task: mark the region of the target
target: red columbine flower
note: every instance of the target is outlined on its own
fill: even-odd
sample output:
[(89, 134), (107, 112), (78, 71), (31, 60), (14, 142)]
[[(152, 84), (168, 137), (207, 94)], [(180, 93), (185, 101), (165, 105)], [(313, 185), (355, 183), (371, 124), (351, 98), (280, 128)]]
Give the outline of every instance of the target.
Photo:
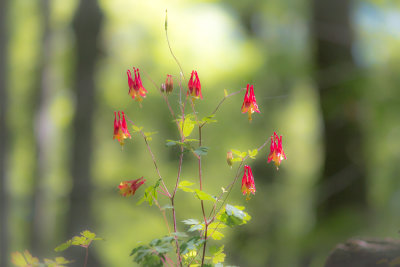
[[(256, 100), (254, 93), (253, 85), (249, 86), (251, 85), (247, 84), (247, 88), (243, 103), (241, 109), (242, 113), (248, 112), (248, 118), (250, 122), (252, 119), (251, 114), (255, 112), (260, 113)], [(250, 91), (249, 89), (250, 87)]]
[(247, 200), (251, 199), (250, 198), (250, 194), (251, 192), (254, 196), (256, 191), (254, 180), (254, 178), (250, 166), (246, 165), (244, 167), (244, 174), (242, 180), (242, 185), (241, 190), (244, 196), (245, 195), (247, 194), (246, 199)]
[(278, 136), (275, 131), (273, 136), (271, 136), (270, 154), (268, 156), (268, 163), (272, 161), (274, 161), (274, 162), (276, 166), (278, 170), (280, 165), (280, 164), (283, 159), (286, 159), (286, 156), (283, 150), (282, 145), (282, 137), (281, 135), (278, 139)]
[(188, 90), (187, 95), (191, 94), (192, 98), (198, 99), (200, 97), (202, 100), (203, 98), (201, 91), (201, 84), (198, 76), (197, 71), (193, 70), (188, 84), (189, 92)]
[[(131, 138), (131, 136), (127, 128), (127, 124), (125, 118), (124, 112), (122, 111), (118, 111), (118, 121), (117, 118), (117, 112), (114, 112), (115, 116), (114, 123), (114, 134), (113, 139), (117, 139), (120, 143), (122, 145), (124, 145), (124, 139), (129, 138)], [(120, 114), (120, 113), (122, 113), (122, 120)]]
[(140, 75), (139, 70), (140, 69), (133, 68), (134, 72), (134, 80), (132, 77), (131, 72), (129, 69), (127, 70), (128, 80), (129, 90), (128, 94), (134, 99), (136, 98), (136, 101), (141, 102), (146, 96), (147, 91), (143, 86)]
[(120, 190), (120, 194), (123, 196), (133, 196), (138, 188), (146, 181), (142, 176), (141, 178), (134, 180), (121, 182), (119, 186), (118, 186)]

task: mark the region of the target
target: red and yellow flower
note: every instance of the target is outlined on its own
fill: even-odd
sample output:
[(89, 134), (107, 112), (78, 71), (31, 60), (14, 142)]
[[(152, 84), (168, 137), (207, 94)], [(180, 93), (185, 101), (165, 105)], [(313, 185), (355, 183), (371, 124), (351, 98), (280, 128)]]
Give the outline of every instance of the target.
[(269, 153), (268, 158), (268, 163), (272, 161), (274, 161), (274, 162), (276, 166), (278, 170), (280, 165), (283, 159), (286, 159), (286, 156), (283, 150), (282, 143), (282, 136), (278, 137), (278, 136), (275, 131), (272, 137), (271, 135), (270, 155)]
[(134, 180), (127, 181), (121, 182), (119, 186), (118, 186), (120, 191), (118, 192), (123, 196), (133, 196), (138, 188), (143, 184), (144, 184), (146, 180), (141, 177), (141, 178)]
[(244, 167), (244, 174), (242, 179), (242, 183), (241, 190), (244, 196), (245, 194), (246, 196), (246, 200), (249, 200), (250, 198), (250, 194), (251, 192), (254, 196), (256, 191), (254, 180), (254, 178), (250, 166), (246, 165)]
[[(116, 139), (120, 142), (121, 145), (124, 145), (124, 140), (127, 138), (131, 138), (131, 136), (127, 128), (127, 124), (125, 119), (125, 115), (123, 111), (118, 111), (118, 120), (117, 117), (117, 112), (114, 112), (115, 116), (114, 123), (114, 131), (113, 140)], [(121, 117), (120, 112), (121, 114), (122, 112), (122, 120)]]
[(192, 98), (196, 99), (200, 98), (203, 99), (203, 97), (201, 91), (201, 84), (198, 76), (197, 71), (193, 70), (191, 74), (190, 81), (189, 79), (188, 85), (189, 91), (188, 89), (187, 95), (191, 94)]
[(260, 113), (256, 100), (254, 93), (253, 85), (249, 86), (251, 85), (247, 84), (247, 88), (243, 103), (241, 109), (242, 113), (248, 113), (248, 118), (250, 122), (252, 119), (251, 114), (255, 112)]
[(134, 78), (133, 80), (131, 72), (129, 69), (127, 70), (128, 80), (129, 90), (128, 94), (131, 95), (132, 99), (136, 99), (136, 101), (141, 102), (146, 96), (147, 91), (144, 87), (141, 79), (139, 69), (134, 67), (133, 69), (134, 71)]

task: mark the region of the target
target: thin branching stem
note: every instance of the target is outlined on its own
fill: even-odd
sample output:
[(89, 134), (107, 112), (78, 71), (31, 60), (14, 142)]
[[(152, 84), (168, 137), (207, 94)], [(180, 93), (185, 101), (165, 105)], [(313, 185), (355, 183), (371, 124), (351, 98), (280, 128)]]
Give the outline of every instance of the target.
[(159, 203), (155, 197), (153, 196), (152, 195), (153, 199), (153, 200), (156, 205), (159, 209), (163, 216), (164, 221), (167, 227), (168, 232), (169, 236), (171, 233), (168, 221), (166, 217), (165, 210), (166, 209), (161, 208), (160, 204)]
[[(227, 95), (223, 97), (221, 101), (219, 102), (217, 106), (211, 114), (210, 116), (215, 115), (215, 114), (219, 109), (219, 108), (226, 99), (239, 93), (245, 90), (247, 88), (241, 88), (241, 89), (237, 91)], [(202, 127), (208, 122), (204, 122), (199, 126)]]
[(84, 266), (85, 267), (87, 266), (88, 256), (88, 246), (86, 246), (86, 253), (85, 257)]
[[(170, 198), (171, 198), (171, 196), (165, 184), (160, 172), (154, 155), (147, 140), (147, 138), (143, 131), (142, 130), (138, 128), (139, 129), (138, 132), (140, 133), (144, 140), (148, 150), (150, 154), (154, 165), (157, 173), (160, 179), (163, 186), (162, 189), (166, 195)], [(132, 125), (137, 127), (133, 122), (132, 120), (131, 120), (125, 115), (127, 119)]]
[[(228, 192), (219, 208), (218, 207), (218, 211), (216, 208), (216, 204), (222, 197), (224, 193), (224, 192), (221, 193), (214, 204), (209, 216), (209, 221), (210, 223), (215, 220), (215, 217), (224, 205), (231, 192), (234, 185), (237, 181), (241, 172), (241, 169), (244, 163), (249, 157), (249, 154), (242, 159), (242, 160), (236, 172), (236, 174), (233, 181), (224, 189), (228, 191)], [(267, 144), (269, 141), (269, 139), (267, 139), (261, 146), (257, 148), (257, 150), (258, 152), (264, 148)]]

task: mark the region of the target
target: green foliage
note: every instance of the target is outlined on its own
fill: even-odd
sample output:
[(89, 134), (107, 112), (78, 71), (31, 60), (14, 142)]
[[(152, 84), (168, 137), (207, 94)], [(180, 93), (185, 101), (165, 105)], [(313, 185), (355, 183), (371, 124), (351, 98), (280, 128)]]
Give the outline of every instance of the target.
[(178, 189), (180, 189), (186, 192), (194, 192), (194, 189), (188, 188), (194, 184), (194, 183), (187, 181), (181, 181), (178, 186)]
[(152, 139), (152, 137), (151, 136), (158, 133), (159, 132), (154, 131), (156, 132), (144, 132), (144, 133), (146, 140), (151, 141)]
[(247, 153), (248, 152), (242, 152), (238, 150), (232, 149), (231, 148), (232, 153), (242, 159), (245, 157), (246, 157)]
[(142, 266), (148, 266), (153, 267), (163, 266), (163, 262), (166, 258), (166, 254), (173, 249), (172, 242), (175, 238), (172, 236), (166, 236), (159, 239), (154, 239), (147, 245), (141, 245), (133, 249), (130, 256), (134, 256), (134, 261)]
[(57, 257), (53, 260), (54, 259), (47, 259), (45, 258), (43, 263), (38, 261), (40, 260), (36, 257), (33, 257), (28, 250), (25, 250), (23, 254), (19, 252), (13, 252), (11, 255), (11, 260), (14, 265), (18, 267), (45, 267), (43, 266), (50, 267), (63, 267), (70, 263), (72, 262), (67, 260), (63, 257)]
[(157, 189), (159, 186), (161, 182), (161, 179), (158, 179), (154, 186), (150, 186), (146, 188), (143, 196), (137, 203), (137, 205), (139, 205), (146, 201), (148, 202), (149, 206), (151, 206), (153, 205), (153, 201), (158, 199), (158, 194)]
[[(187, 254), (194, 250), (197, 250), (204, 242), (204, 240), (199, 236), (194, 236), (185, 241), (186, 242), (181, 242), (180, 249), (181, 254)], [(190, 255), (185, 255), (188, 256)]]
[(152, 139), (152, 137), (151, 136), (158, 133), (159, 132), (153, 131), (155, 132), (143, 132), (143, 127), (134, 125), (132, 125), (133, 133), (140, 132), (142, 132), (144, 136), (147, 139), (145, 140), (151, 141)]
[(256, 159), (256, 155), (258, 154), (258, 150), (256, 149), (252, 149), (254, 150), (248, 150), (248, 154), (251, 159)]
[(217, 120), (213, 119), (215, 116), (215, 114), (213, 114), (208, 116), (207, 116), (201, 119), (201, 121), (199, 121), (200, 126), (201, 125), (204, 124), (217, 122)]
[(215, 246), (210, 246), (209, 251), (212, 256), (212, 263), (216, 264), (219, 263), (223, 263), (225, 259), (226, 255), (227, 254), (223, 253), (224, 247), (224, 245), (223, 245), (219, 247), (219, 248)]
[(220, 240), (225, 236), (219, 230), (227, 227), (224, 223), (220, 222), (214, 222), (208, 225), (208, 232), (210, 237), (215, 240)]
[(183, 133), (184, 137), (188, 137), (192, 132), (196, 123), (196, 121), (193, 121), (194, 115), (190, 114), (186, 114), (184, 118), (183, 127), (182, 126), (182, 117), (177, 120), (179, 122), (179, 126)]
[(72, 239), (68, 240), (55, 248), (54, 250), (57, 252), (63, 251), (70, 247), (71, 246), (80, 246), (85, 248), (89, 247), (92, 241), (97, 240), (103, 240), (102, 238), (98, 237), (96, 237), (96, 234), (89, 231), (90, 230), (86, 230), (80, 233), (82, 235), (78, 236), (74, 236)]
[(136, 133), (134, 132), (138, 132), (142, 131), (143, 127), (135, 126), (137, 125), (132, 125), (133, 132)]
[(205, 192), (198, 189), (195, 189), (195, 193), (198, 199), (202, 200), (206, 200), (215, 202), (216, 200), (217, 199), (207, 193), (205, 193)]
[(178, 145), (183, 146), (187, 151), (191, 151), (193, 150), (193, 146), (189, 143), (191, 142), (195, 142), (199, 140), (196, 139), (185, 139), (185, 141), (184, 142), (172, 140), (166, 140), (166, 146), (169, 147), (175, 146)]
[(20, 267), (27, 267), (31, 266), (33, 267), (40, 266), (40, 263), (38, 258), (32, 256), (28, 250), (25, 250), (23, 254), (22, 254), (19, 252), (13, 252), (11, 255), (11, 260), (14, 265)]
[(251, 216), (247, 213), (243, 211), (245, 207), (239, 206), (234, 206), (227, 204), (226, 204), (224, 208), (218, 213), (217, 218), (218, 220), (228, 226), (232, 227), (238, 225), (246, 224), (251, 218)]
[(62, 267), (66, 264), (72, 263), (72, 261), (69, 261), (67, 260), (63, 257), (56, 257), (54, 260), (48, 259), (45, 258), (44, 261), (45, 265), (49, 267)]
[(199, 156), (207, 155), (209, 148), (207, 147), (198, 147), (198, 148), (194, 150), (194, 154), (195, 153)]

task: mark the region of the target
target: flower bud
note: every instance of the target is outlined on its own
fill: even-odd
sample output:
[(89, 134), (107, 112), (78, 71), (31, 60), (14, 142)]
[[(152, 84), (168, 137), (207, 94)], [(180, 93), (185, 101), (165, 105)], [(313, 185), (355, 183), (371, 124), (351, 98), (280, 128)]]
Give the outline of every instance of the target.
[(173, 83), (172, 76), (168, 74), (166, 79), (165, 86), (164, 88), (166, 93), (169, 94), (173, 91)]
[(233, 153), (230, 151), (228, 151), (227, 154), (227, 161), (228, 165), (232, 168), (233, 163), (232, 159), (233, 161)]

